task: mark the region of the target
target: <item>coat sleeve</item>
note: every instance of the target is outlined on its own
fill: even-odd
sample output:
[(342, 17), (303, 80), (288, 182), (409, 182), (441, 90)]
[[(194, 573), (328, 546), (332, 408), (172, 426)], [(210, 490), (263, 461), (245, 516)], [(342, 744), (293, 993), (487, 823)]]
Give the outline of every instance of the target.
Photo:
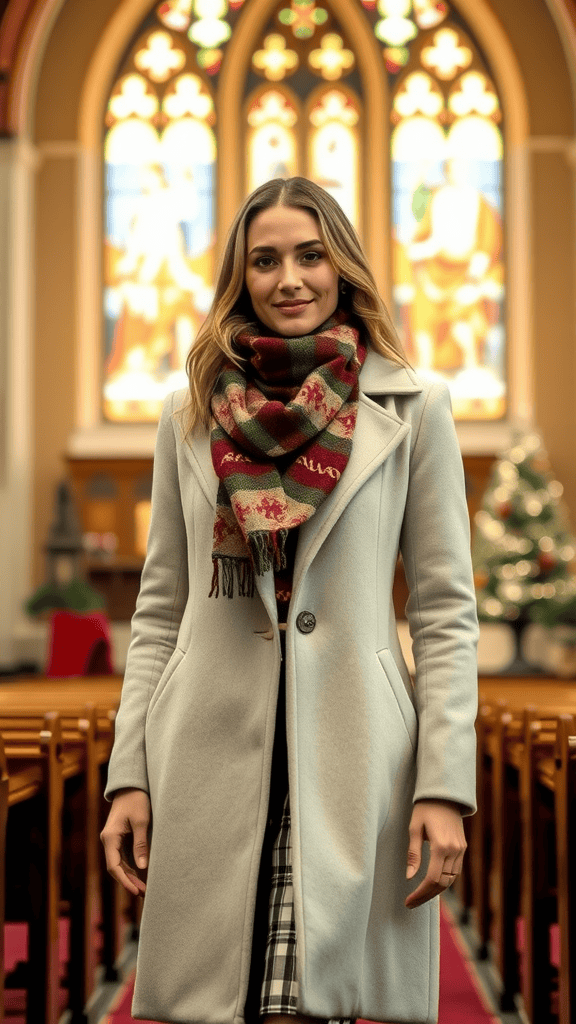
[(128, 651), (120, 704), (115, 723), (115, 737), (108, 769), (108, 778), (104, 796), (108, 803), (112, 801), (116, 789), (133, 786), (149, 792), (144, 734), (147, 710), (152, 695), (174, 649), (188, 593), (187, 546), (185, 525), (181, 501), (177, 464), (176, 439), (172, 421), (174, 394), (169, 394), (165, 400), (159, 422), (154, 455), (150, 524), (147, 549), (135, 611), (131, 621), (131, 638)]
[(466, 497), (463, 464), (452, 414), (450, 392), (445, 382), (431, 384), (423, 409), (411, 457), (409, 486), (400, 540), (400, 546), (409, 592), (406, 610), (415, 665), (415, 697), (419, 723), (416, 780), (414, 802), (422, 798), (445, 799), (461, 803), (462, 814), (469, 815), (476, 811), (476, 738), (474, 726), (478, 703), (477, 649), (479, 629), (470, 545), (470, 525)]

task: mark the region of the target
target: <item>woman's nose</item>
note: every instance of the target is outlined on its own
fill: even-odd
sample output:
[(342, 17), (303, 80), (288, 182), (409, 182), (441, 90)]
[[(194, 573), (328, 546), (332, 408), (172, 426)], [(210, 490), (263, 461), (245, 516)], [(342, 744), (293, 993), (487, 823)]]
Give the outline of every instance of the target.
[(298, 264), (294, 264), (290, 261), (282, 264), (280, 278), (279, 287), (284, 289), (288, 288), (290, 289), (302, 287), (301, 273)]

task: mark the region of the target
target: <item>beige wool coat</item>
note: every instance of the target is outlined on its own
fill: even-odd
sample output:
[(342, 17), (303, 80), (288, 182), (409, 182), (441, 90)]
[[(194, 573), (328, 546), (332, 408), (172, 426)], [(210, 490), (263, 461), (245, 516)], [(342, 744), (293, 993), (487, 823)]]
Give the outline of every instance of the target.
[[(409, 821), (414, 800), (426, 797), (458, 801), (466, 814), (475, 811), (475, 733), (478, 623), (470, 553), (470, 532), (462, 461), (446, 383), (425, 380), (371, 350), (361, 371), (359, 408), (351, 456), (342, 477), (316, 514), (300, 528), (286, 641), (286, 713), (300, 1013), (326, 1018), (355, 1017), (378, 1021), (431, 1024), (437, 1020), (439, 967), (439, 897), (411, 911), (403, 901), (425, 875), (427, 856), (414, 879), (405, 880)], [(173, 413), (185, 401), (185, 389), (166, 398), (159, 425), (155, 453), (149, 544), (135, 613), (105, 797), (124, 786), (149, 791), (152, 810), (151, 844), (132, 1009), (134, 1018), (188, 1024), (243, 1024), (260, 854), (265, 829), (281, 653), (272, 573), (258, 579), (254, 598), (210, 598), (212, 534), (218, 481), (212, 467), (208, 432), (201, 430), (185, 442)], [(391, 594), (398, 549), (402, 556), (410, 592), (406, 608), (415, 662), (414, 686), (401, 652)], [(312, 612), (313, 629), (303, 633), (297, 624), (301, 612)]]

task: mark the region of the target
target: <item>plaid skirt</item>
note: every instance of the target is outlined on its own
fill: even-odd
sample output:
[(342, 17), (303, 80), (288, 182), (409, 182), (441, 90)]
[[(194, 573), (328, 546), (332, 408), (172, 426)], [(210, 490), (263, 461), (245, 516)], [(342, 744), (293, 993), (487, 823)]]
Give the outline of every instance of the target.
[[(260, 1017), (270, 1014), (297, 1014), (298, 983), (296, 977), (296, 936), (293, 897), (289, 793), (285, 799), (280, 827), (272, 849), (272, 871), (268, 918), (268, 931), (265, 955), (264, 974), (260, 998)], [(355, 1019), (345, 1018), (333, 1018), (328, 1024), (355, 1024)]]

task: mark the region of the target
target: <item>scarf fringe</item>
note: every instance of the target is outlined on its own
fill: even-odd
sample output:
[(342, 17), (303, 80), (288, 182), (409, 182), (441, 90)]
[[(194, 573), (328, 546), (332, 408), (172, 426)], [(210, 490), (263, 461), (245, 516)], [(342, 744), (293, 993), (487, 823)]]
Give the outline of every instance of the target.
[(249, 560), (226, 556), (213, 557), (213, 571), (212, 584), (209, 597), (213, 596), (218, 597), (220, 593), (220, 586), (222, 586), (222, 592), (225, 597), (232, 598), (234, 594), (234, 584), (236, 580), (238, 597), (253, 597), (255, 588), (254, 570)]
[(213, 574), (209, 597), (219, 597), (221, 587), (223, 596), (230, 598), (234, 596), (234, 583), (239, 597), (253, 597), (255, 589), (255, 573), (262, 576), (271, 569), (278, 571), (285, 569), (287, 564), (285, 548), (288, 530), (284, 529), (277, 532), (259, 531), (249, 535), (249, 539), (251, 559), (245, 559), (229, 556), (213, 556)]
[(285, 547), (288, 529), (282, 529), (276, 532), (262, 531), (254, 531), (248, 535), (250, 551), (255, 570), (258, 575), (262, 575), (271, 569), (277, 571), (286, 568), (286, 558)]

